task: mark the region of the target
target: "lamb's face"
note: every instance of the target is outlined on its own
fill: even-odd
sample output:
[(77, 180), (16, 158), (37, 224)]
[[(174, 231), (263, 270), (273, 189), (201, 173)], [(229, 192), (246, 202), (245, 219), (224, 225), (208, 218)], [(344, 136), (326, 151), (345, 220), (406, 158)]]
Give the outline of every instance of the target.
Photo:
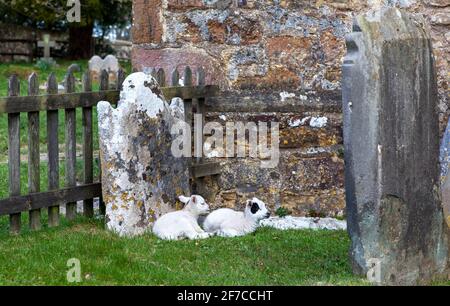
[(185, 203), (187, 209), (196, 215), (205, 215), (209, 213), (210, 211), (209, 205), (208, 205), (203, 197), (196, 195), (194, 195), (189, 198), (183, 196), (179, 198), (181, 202)]
[(246, 209), (245, 214), (255, 220), (255, 221), (259, 221), (270, 217), (270, 213), (268, 209), (266, 208), (266, 204), (260, 200), (256, 198), (252, 198), (254, 199), (247, 201)]

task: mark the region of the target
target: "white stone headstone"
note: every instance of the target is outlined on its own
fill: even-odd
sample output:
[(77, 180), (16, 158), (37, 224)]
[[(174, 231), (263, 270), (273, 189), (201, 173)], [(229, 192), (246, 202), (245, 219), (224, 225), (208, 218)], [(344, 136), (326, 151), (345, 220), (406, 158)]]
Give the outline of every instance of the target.
[(100, 102), (98, 106), (99, 132), (101, 156), (103, 196), (106, 206), (107, 228), (123, 236), (133, 236), (142, 234), (150, 230), (154, 221), (162, 215), (175, 209), (178, 196), (189, 193), (189, 174), (187, 160), (183, 158), (174, 158), (171, 149), (173, 137), (171, 133), (171, 127), (181, 121), (173, 115), (159, 88), (156, 80), (150, 75), (142, 73), (133, 73), (124, 82), (117, 109), (113, 108), (108, 102)]
[(103, 61), (103, 69), (111, 73), (116, 73), (119, 71), (120, 67), (119, 61), (118, 60), (115, 56), (111, 55), (107, 55)]
[(93, 56), (89, 61), (89, 71), (98, 73), (98, 74), (102, 71), (103, 67), (103, 60), (101, 57), (97, 56)]

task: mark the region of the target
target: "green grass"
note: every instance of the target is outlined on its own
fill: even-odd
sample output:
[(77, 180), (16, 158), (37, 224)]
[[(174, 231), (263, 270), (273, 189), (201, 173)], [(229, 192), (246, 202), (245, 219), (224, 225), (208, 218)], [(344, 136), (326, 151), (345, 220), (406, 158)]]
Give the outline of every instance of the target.
[(79, 285), (315, 285), (319, 284), (346, 285), (366, 285), (365, 281), (352, 275), (348, 260), (349, 240), (345, 232), (318, 231), (289, 231), (283, 232), (270, 229), (261, 229), (256, 233), (246, 237), (233, 239), (213, 238), (202, 241), (190, 241), (170, 242), (157, 240), (152, 234), (134, 238), (121, 238), (103, 229), (103, 222), (80, 219), (71, 224), (64, 220), (61, 227), (54, 229), (45, 229), (39, 232), (25, 232), (20, 236), (8, 236), (7, 231), (7, 218), (1, 218), (0, 223), (0, 285), (71, 285), (66, 281), (67, 261), (72, 258), (80, 259), (83, 280)]
[[(27, 78), (31, 73), (35, 72), (39, 75), (40, 84), (44, 84), (51, 72), (55, 72), (58, 82), (62, 82), (66, 73), (68, 67), (73, 63), (79, 64), (83, 71), (75, 74), (76, 79), (81, 80), (83, 74), (87, 69), (88, 65), (86, 60), (82, 61), (58, 61), (58, 66), (46, 71), (42, 71), (33, 64), (22, 63), (0, 64), (0, 97), (7, 95), (8, 78), (14, 74), (18, 75), (21, 81), (21, 95), (26, 95), (27, 91)], [(8, 116), (5, 114), (0, 114), (0, 162), (5, 162), (7, 158), (8, 142)], [(27, 114), (21, 114), (20, 132), (21, 138), (22, 154), (27, 154), (27, 141), (28, 137), (27, 128), (28, 123)], [(40, 149), (42, 153), (46, 152), (46, 113), (41, 111), (40, 118), (40, 139), (41, 147)], [(82, 116), (81, 109), (77, 109), (77, 125), (76, 132), (78, 149), (81, 150), (82, 136), (81, 120)], [(58, 136), (60, 144), (64, 145), (64, 128), (65, 116), (64, 111), (59, 111), (59, 123)], [(95, 107), (93, 112), (94, 142), (94, 150), (98, 150), (97, 115)], [(129, 63), (121, 61), (121, 65), (127, 73), (131, 73), (131, 67)], [(98, 90), (100, 84), (93, 82), (93, 89)], [(77, 86), (77, 91), (81, 91), (81, 83), (79, 82)], [(61, 146), (61, 152), (63, 152), (65, 147)]]

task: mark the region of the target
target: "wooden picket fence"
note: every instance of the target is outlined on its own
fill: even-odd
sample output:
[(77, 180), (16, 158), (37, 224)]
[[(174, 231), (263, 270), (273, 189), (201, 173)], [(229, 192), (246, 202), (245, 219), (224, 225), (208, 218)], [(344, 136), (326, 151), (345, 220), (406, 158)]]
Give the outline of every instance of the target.
[[(84, 73), (82, 81), (82, 92), (76, 92), (76, 81), (72, 73), (67, 73), (64, 82), (65, 92), (58, 95), (58, 83), (53, 72), (49, 77), (47, 83), (47, 91), (45, 95), (39, 95), (39, 84), (37, 74), (32, 74), (28, 79), (28, 96), (20, 96), (20, 81), (15, 75), (9, 79), (8, 90), (8, 97), (0, 97), (0, 113), (8, 114), (8, 156), (9, 178), (9, 198), (0, 200), (0, 215), (10, 215), (10, 231), (15, 234), (21, 231), (21, 213), (29, 212), (29, 226), (32, 231), (41, 229), (41, 210), (48, 208), (48, 227), (58, 226), (60, 221), (60, 205), (66, 204), (66, 218), (72, 221), (77, 215), (77, 201), (83, 201), (84, 215), (92, 218), (94, 214), (94, 198), (100, 198), (100, 213), (105, 214), (105, 208), (101, 196), (101, 182), (94, 182), (93, 121), (93, 109), (99, 101), (119, 102), (120, 88), (126, 76), (121, 69), (117, 74), (117, 85), (111, 89), (109, 83), (109, 73), (104, 71), (100, 74), (100, 91), (92, 91), (92, 82), (90, 73)], [(197, 86), (193, 86), (192, 70), (187, 66), (184, 72), (184, 86), (179, 86), (180, 74), (176, 69), (171, 76), (172, 87), (166, 87), (166, 72), (162, 69), (152, 69), (152, 73), (158, 81), (164, 95), (168, 101), (176, 97), (183, 99), (185, 106), (185, 114), (187, 122), (192, 122), (193, 113), (203, 112), (205, 99), (217, 95), (218, 86), (205, 85), (205, 73), (201, 68), (197, 72)], [(21, 195), (20, 164), (20, 113), (28, 113), (28, 195)], [(46, 112), (47, 116), (48, 191), (40, 193), (40, 143), (39, 138), (40, 112)], [(83, 175), (82, 182), (77, 182), (76, 175), (76, 108), (82, 108), (82, 120), (83, 138), (82, 143)], [(65, 111), (65, 171), (64, 186), (60, 187), (59, 169), (58, 114), (61, 109)], [(192, 180), (199, 179), (206, 176), (218, 174), (220, 170), (218, 164), (211, 163), (205, 164), (199, 159), (191, 164)]]

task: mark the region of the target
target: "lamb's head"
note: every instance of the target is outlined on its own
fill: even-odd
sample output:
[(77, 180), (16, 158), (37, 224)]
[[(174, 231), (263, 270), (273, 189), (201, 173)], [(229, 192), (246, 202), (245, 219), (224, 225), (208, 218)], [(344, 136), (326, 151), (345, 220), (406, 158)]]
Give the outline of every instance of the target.
[(248, 200), (246, 205), (245, 214), (246, 218), (250, 218), (251, 219), (255, 222), (259, 222), (260, 220), (265, 219), (270, 217), (270, 211), (266, 208), (266, 204), (262, 201), (256, 198), (251, 199), (253, 200)]
[(195, 216), (199, 216), (208, 214), (210, 210), (209, 207), (204, 198), (198, 195), (194, 195), (189, 198), (190, 197), (180, 196), (179, 199), (180, 201), (185, 204), (184, 210), (188, 211), (194, 215)]

